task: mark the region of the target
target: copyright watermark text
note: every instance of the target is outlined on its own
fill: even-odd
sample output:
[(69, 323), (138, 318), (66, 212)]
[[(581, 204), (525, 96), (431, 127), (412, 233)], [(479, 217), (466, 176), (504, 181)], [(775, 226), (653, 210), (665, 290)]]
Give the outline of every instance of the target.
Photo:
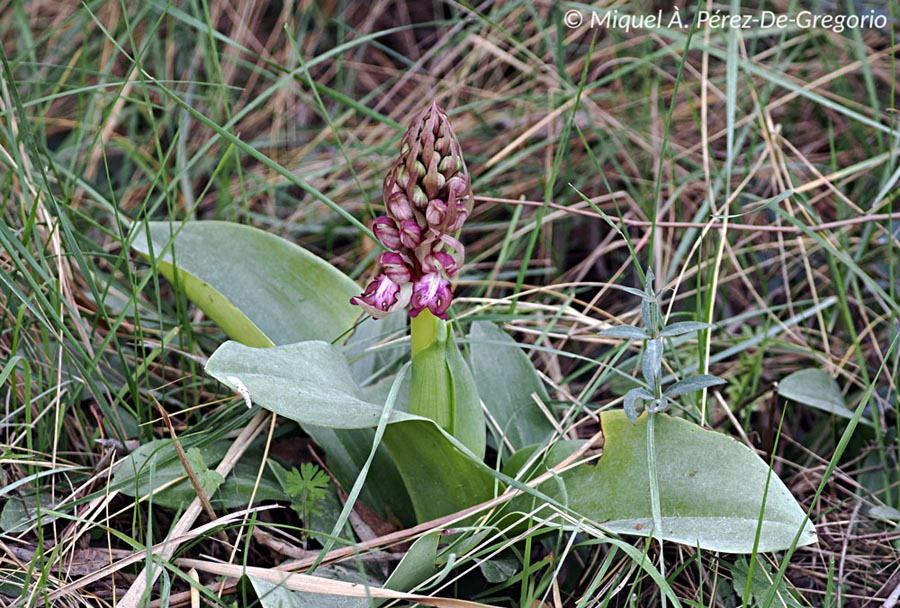
[[(891, 21), (887, 14), (872, 10), (861, 14), (819, 14), (804, 9), (793, 14), (786, 14), (765, 10), (758, 13), (739, 14), (722, 11), (701, 11), (696, 12), (696, 28), (701, 29), (784, 29), (794, 27), (801, 29), (827, 29), (837, 33), (854, 29), (886, 29)], [(603, 12), (572, 9), (566, 11), (563, 16), (563, 24), (570, 29), (585, 27), (596, 29), (613, 29), (627, 32), (634, 29), (685, 29), (690, 28), (694, 20), (693, 15), (682, 15), (677, 7), (674, 12), (666, 13), (659, 11), (655, 13), (639, 14), (622, 13), (617, 10)]]

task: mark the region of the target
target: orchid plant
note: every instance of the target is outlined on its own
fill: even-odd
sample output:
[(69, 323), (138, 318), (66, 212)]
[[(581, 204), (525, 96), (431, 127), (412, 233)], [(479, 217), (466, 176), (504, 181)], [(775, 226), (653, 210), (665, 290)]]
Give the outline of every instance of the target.
[(368, 286), (362, 295), (352, 298), (351, 302), (358, 305), (374, 317), (379, 318), (408, 307), (410, 317), (416, 319), (425, 309), (440, 319), (447, 319), (447, 311), (452, 301), (451, 281), (457, 274), (464, 258), (464, 247), (454, 235), (461, 229), (471, 210), (472, 193), (471, 182), (462, 154), (459, 142), (446, 115), (435, 102), (416, 116), (401, 142), (401, 154), (384, 180), (383, 195), (387, 215), (377, 218), (374, 223), (374, 233), (387, 251), (381, 254), (380, 261), (383, 271)]
[(479, 456), (484, 455), (486, 438), (484, 419), (471, 373), (460, 357), (445, 320), (453, 298), (451, 282), (464, 262), (464, 247), (456, 237), (471, 211), (473, 198), (470, 178), (457, 137), (447, 116), (435, 102), (415, 116), (400, 144), (400, 154), (383, 182), (383, 199), (387, 214), (374, 220), (374, 233), (386, 251), (379, 256), (381, 272), (360, 295), (349, 300), (377, 319), (407, 308), (411, 319), (412, 371), (409, 411), (433, 420)]
[[(383, 216), (374, 220), (372, 232), (382, 248), (375, 277), (362, 289), (329, 263), (287, 241), (254, 228), (221, 222), (149, 223), (135, 233), (133, 244), (231, 337), (210, 357), (205, 370), (240, 395), (242, 401), (297, 422), (327, 455), (328, 468), (349, 496), (332, 535), (339, 535), (357, 499), (400, 524), (428, 521), (464, 510), (512, 488), (579, 521), (601, 522), (604, 533), (648, 535), (711, 550), (746, 552), (778, 550), (815, 540), (810, 524), (786, 488), (753, 452), (725, 436), (663, 413), (677, 396), (719, 383), (712, 377), (698, 376), (661, 388), (663, 341), (708, 327), (704, 324), (661, 325), (652, 275), (643, 290), (625, 289), (640, 296), (646, 327), (617, 328), (608, 335), (644, 341), (643, 386), (626, 395), (623, 409), (600, 411), (605, 446), (597, 467), (579, 463), (554, 476), (553, 488), (524, 486), (534, 471), (534, 455), (546, 453), (545, 466), (553, 466), (585, 442), (568, 438), (534, 400), (546, 403), (550, 398), (532, 363), (512, 338), (488, 321), (474, 321), (468, 335), (468, 362), (457, 345), (449, 319), (454, 283), (465, 261), (459, 234), (473, 207), (472, 184), (459, 141), (444, 110), (432, 102), (416, 116), (400, 142), (400, 153), (383, 182)], [(411, 377), (406, 377), (406, 364), (384, 364), (378, 353), (382, 335), (405, 330), (402, 314), (409, 317)], [(490, 415), (495, 459), (485, 463), (488, 442), (486, 410)], [(380, 385), (367, 384), (373, 373), (388, 378)], [(222, 241), (232, 243), (224, 252), (217, 247)], [(361, 308), (371, 319), (359, 322)], [(648, 413), (638, 416), (642, 402)]]

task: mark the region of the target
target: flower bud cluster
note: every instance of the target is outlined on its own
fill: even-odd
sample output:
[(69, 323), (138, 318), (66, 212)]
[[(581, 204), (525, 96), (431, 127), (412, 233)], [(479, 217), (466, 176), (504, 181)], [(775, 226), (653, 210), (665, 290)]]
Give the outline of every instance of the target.
[(437, 317), (447, 319), (446, 312), (452, 300), (450, 281), (456, 276), (464, 258), (463, 245), (451, 235), (460, 229), (471, 211), (472, 197), (471, 182), (464, 162), (459, 143), (447, 117), (435, 102), (415, 117), (401, 144), (401, 154), (383, 183), (383, 199), (388, 215), (376, 219), (373, 228), (375, 235), (388, 251), (382, 253), (379, 260), (382, 271), (366, 288), (362, 294), (351, 299), (351, 303), (358, 305), (378, 319), (408, 306), (410, 316), (415, 317), (426, 308)]

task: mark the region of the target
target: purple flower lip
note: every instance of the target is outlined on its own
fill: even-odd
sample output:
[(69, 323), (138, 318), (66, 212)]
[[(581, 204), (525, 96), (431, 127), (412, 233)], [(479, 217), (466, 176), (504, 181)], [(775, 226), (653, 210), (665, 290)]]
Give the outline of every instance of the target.
[(415, 317), (427, 307), (435, 316), (444, 319), (448, 318), (446, 312), (452, 300), (452, 294), (449, 281), (434, 271), (425, 275), (415, 282), (412, 293), (410, 316)]
[(363, 293), (350, 299), (351, 304), (358, 305), (375, 318), (382, 318), (397, 310), (404, 308), (408, 305), (412, 291), (408, 284), (402, 287), (383, 274), (381, 274), (367, 286)]

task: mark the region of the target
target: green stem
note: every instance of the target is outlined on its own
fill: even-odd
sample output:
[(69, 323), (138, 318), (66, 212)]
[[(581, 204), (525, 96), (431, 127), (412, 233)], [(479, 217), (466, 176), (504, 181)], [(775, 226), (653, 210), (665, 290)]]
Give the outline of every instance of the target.
[[(657, 538), (660, 545), (659, 566), (660, 574), (665, 577), (665, 567), (663, 549), (661, 511), (659, 494), (655, 440), (655, 412), (648, 412), (647, 432), (648, 436), (647, 441), (649, 485), (651, 501), (651, 508), (653, 523), (652, 537)], [(661, 607), (666, 608), (666, 596), (661, 591)]]
[(427, 348), (437, 340), (443, 340), (446, 335), (446, 322), (436, 317), (426, 308), (420, 312), (417, 316), (411, 319), (411, 334), (410, 332), (412, 356), (414, 357), (420, 352)]

